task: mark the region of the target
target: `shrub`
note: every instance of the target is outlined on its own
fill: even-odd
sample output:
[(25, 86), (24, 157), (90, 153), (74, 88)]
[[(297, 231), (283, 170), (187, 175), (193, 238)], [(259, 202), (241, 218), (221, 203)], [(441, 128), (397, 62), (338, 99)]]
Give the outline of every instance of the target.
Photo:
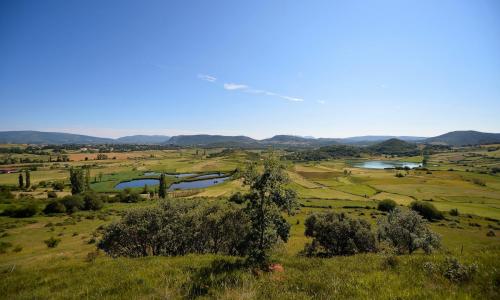
[(391, 211), (397, 206), (396, 202), (390, 199), (386, 199), (379, 202), (377, 208), (378, 210), (387, 212)]
[(433, 204), (428, 202), (416, 201), (415, 201), (410, 204), (410, 208), (420, 214), (421, 216), (430, 221), (435, 220), (439, 220), (443, 219), (443, 214), (437, 210)]
[(445, 261), (443, 267), (443, 276), (452, 281), (457, 283), (461, 282), (465, 282), (471, 280), (473, 276), (477, 271), (478, 267), (477, 264), (472, 264), (468, 265), (462, 264), (456, 258), (452, 257), (448, 257)]
[(491, 229), (487, 232), (486, 236), (491, 237), (492, 237), (496, 236), (495, 232)]
[(34, 216), (38, 211), (38, 207), (34, 204), (30, 204), (20, 207), (13, 207), (13, 206), (6, 209), (4, 211), (1, 215), (9, 216), (15, 218), (26, 218)]
[(233, 205), (203, 203), (195, 201), (189, 203), (166, 201), (153, 208), (142, 208), (128, 212), (119, 222), (113, 223), (105, 228), (102, 239), (97, 246), (113, 257), (121, 256), (136, 257), (155, 255), (163, 255), (167, 256), (182, 255), (189, 253), (220, 253), (232, 255), (245, 255), (249, 244), (250, 221), (243, 210)]
[(66, 207), (59, 201), (53, 201), (49, 203), (48, 203), (43, 211), (46, 214), (61, 213), (65, 213), (66, 211)]
[(56, 190), (60, 191), (64, 190), (64, 184), (61, 182), (54, 182), (52, 185), (53, 189)]
[(246, 197), (240, 192), (238, 192), (234, 194), (229, 198), (229, 202), (238, 203), (236, 204), (241, 204), (245, 202), (246, 201)]
[(23, 249), (23, 247), (19, 245), (18, 244), (15, 248), (14, 246), (13, 252), (21, 252)]
[(417, 213), (411, 210), (404, 210), (397, 207), (384, 218), (379, 220), (378, 237), (380, 241), (386, 241), (395, 248), (399, 254), (411, 253), (418, 249), (422, 249), (427, 253), (429, 253), (440, 246), (440, 237), (429, 229), (425, 220)]
[(305, 222), (305, 235), (314, 239), (311, 244), (306, 245), (305, 252), (307, 256), (324, 256), (347, 255), (363, 252), (376, 252), (375, 237), (371, 230), (370, 224), (364, 220), (360, 219), (352, 219), (342, 213), (340, 214), (331, 212), (320, 214), (314, 214), (308, 217)]
[(66, 196), (60, 200), (62, 204), (66, 207), (66, 211), (70, 214), (83, 209), (84, 207), (84, 202), (81, 196), (79, 195), (73, 195), (69, 196), (70, 195)]
[(134, 192), (130, 189), (126, 188), (128, 189), (125, 189), (115, 196), (118, 200), (118, 202), (129, 203), (136, 203), (140, 201), (142, 199), (138, 193)]
[(12, 247), (12, 244), (8, 242), (0, 242), (0, 254), (6, 253), (9, 248)]
[(401, 173), (399, 172), (395, 174), (395, 177), (401, 178), (405, 176)]
[(477, 178), (473, 178), (472, 181), (475, 184), (480, 186), (484, 186), (482, 187), (486, 186), (486, 183), (482, 180)]
[(48, 238), (50, 239), (44, 240), (44, 242), (47, 246), (49, 248), (53, 248), (57, 247), (61, 240), (53, 237)]
[(87, 210), (95, 210), (93, 211), (99, 210), (104, 206), (103, 202), (99, 195), (95, 193), (85, 193), (83, 197), (84, 205), (84, 209)]
[(449, 213), (450, 213), (451, 216), (459, 216), (459, 212), (457, 208), (453, 208), (455, 209), (451, 209)]
[(49, 191), (48, 193), (47, 191), (47, 197), (50, 198), (57, 198), (57, 193), (53, 191)]

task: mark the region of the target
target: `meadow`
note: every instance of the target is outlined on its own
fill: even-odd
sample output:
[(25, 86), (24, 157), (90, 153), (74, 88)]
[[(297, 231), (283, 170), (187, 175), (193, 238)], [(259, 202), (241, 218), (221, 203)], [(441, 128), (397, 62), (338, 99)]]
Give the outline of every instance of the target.
[[(155, 206), (160, 200), (155, 196), (144, 195), (144, 200), (137, 203), (106, 203), (101, 211), (79, 211), (72, 214), (46, 215), (40, 212), (32, 217), (20, 219), (0, 215), (0, 299), (147, 298), (287, 299), (334, 298), (367, 299), (499, 299), (500, 286), (500, 175), (486, 172), (491, 167), (500, 167), (500, 152), (486, 147), (469, 147), (430, 155), (425, 170), (365, 169), (353, 167), (351, 159), (340, 159), (312, 162), (285, 161), (291, 187), (298, 193), (300, 208), (295, 214), (286, 217), (292, 227), (289, 242), (280, 244), (272, 251), (272, 259), (284, 268), (279, 272), (262, 272), (241, 267), (242, 258), (209, 254), (172, 257), (112, 258), (96, 249), (102, 227), (121, 218), (127, 211), (140, 207)], [(150, 178), (144, 172), (189, 173), (231, 172), (243, 169), (248, 161), (259, 161), (266, 151), (252, 151), (238, 150), (225, 152), (221, 149), (177, 149), (107, 153), (108, 159), (98, 160), (96, 155), (73, 150), (66, 153), (70, 161), (38, 164), (30, 173), (32, 189), (14, 192), (16, 199), (0, 199), (0, 212), (13, 205), (35, 204), (41, 211), (48, 202), (47, 193), (53, 190), (51, 183), (58, 182), (64, 183), (64, 189), (55, 193), (60, 197), (70, 194), (69, 167), (90, 166), (91, 189), (108, 196), (116, 193), (114, 186), (120, 182), (140, 178)], [(442, 236), (443, 248), (430, 255), (420, 252), (410, 255), (400, 255), (392, 262), (384, 252), (327, 258), (306, 258), (301, 253), (309, 239), (304, 234), (306, 217), (312, 212), (335, 211), (366, 220), (375, 228), (377, 219), (385, 216), (385, 212), (377, 211), (377, 204), (383, 199), (392, 199), (400, 206), (408, 206), (415, 200), (430, 202), (444, 214), (445, 218), (431, 223), (431, 228)], [(182, 193), (170, 193), (170, 197), (183, 201), (225, 201), (236, 192), (248, 190), (240, 180), (236, 178), (214, 186)], [(443, 276), (440, 268), (448, 257), (456, 257), (461, 263), (478, 265), (476, 276), (465, 282), (454, 282)], [(0, 186), (17, 186), (19, 173), (0, 174)], [(403, 161), (420, 162), (421, 156), (392, 158), (382, 157), (361, 157), (362, 160), (397, 159)], [(30, 168), (35, 164), (19, 163), (10, 165), (2, 165), (2, 169)], [(49, 248), (44, 241), (53, 237), (61, 240), (57, 247)], [(34, 154), (0, 154), (35, 159), (40, 157)], [(449, 214), (452, 209), (458, 210), (458, 215)]]

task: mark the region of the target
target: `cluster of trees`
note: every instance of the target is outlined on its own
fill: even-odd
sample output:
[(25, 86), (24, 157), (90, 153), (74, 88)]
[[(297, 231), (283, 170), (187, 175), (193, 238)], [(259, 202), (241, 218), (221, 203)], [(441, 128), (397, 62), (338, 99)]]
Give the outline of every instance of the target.
[(391, 247), (399, 254), (412, 253), (418, 249), (423, 249), (424, 253), (429, 253), (440, 247), (440, 237), (429, 229), (426, 220), (415, 211), (406, 209), (394, 208), (385, 218), (378, 220), (378, 229), (376, 234), (372, 231), (369, 223), (364, 220), (351, 218), (342, 213), (337, 213), (331, 212), (311, 215), (306, 219), (305, 226), (306, 226), (305, 235), (309, 237), (313, 238), (312, 243), (307, 244), (303, 252), (309, 256), (321, 256), (350, 255), (365, 252), (376, 252), (378, 249), (378, 243), (386, 243)]
[(87, 191), (90, 191), (90, 166), (85, 166), (81, 168), (71, 168), (70, 171), (70, 175), (71, 191), (73, 195), (83, 193)]
[(241, 196), (240, 204), (203, 204), (197, 203), (181, 204), (170, 201), (165, 202), (157, 208), (143, 209), (131, 212), (119, 222), (111, 225), (105, 229), (103, 238), (99, 247), (114, 256), (179, 255), (189, 253), (224, 253), (234, 255), (248, 255), (249, 263), (263, 266), (267, 265), (269, 257), (269, 250), (280, 240), (287, 242), (289, 234), (290, 226), (281, 214), (285, 211), (291, 214), (296, 206), (296, 193), (285, 187), (289, 180), (284, 167), (272, 153), (264, 162), (263, 172), (259, 172), (257, 164), (252, 164), (241, 174), (245, 182), (250, 188), (250, 193)]
[(80, 194), (66, 196), (60, 199), (53, 200), (46, 205), (43, 211), (45, 214), (66, 213), (71, 214), (81, 210), (94, 210), (92, 211), (100, 210), (104, 206), (104, 202), (108, 202), (108, 197), (106, 196), (91, 192), (87, 192)]
[(360, 157), (362, 153), (362, 148), (358, 147), (351, 146), (345, 145), (332, 145), (330, 146), (320, 147), (319, 149), (311, 150), (307, 150), (294, 152), (285, 156), (284, 158), (289, 160), (300, 161), (316, 161), (333, 159), (347, 157)]

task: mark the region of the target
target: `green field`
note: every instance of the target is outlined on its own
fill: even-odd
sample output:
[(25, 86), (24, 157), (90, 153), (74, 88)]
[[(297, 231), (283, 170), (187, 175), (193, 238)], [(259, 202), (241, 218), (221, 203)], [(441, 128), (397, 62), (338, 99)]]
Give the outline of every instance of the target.
[[(269, 299), (374, 299), (498, 299), (500, 287), (500, 175), (484, 173), (485, 167), (500, 166), (500, 157), (497, 152), (473, 148), (430, 155), (428, 171), (418, 170), (407, 171), (358, 169), (342, 159), (317, 162), (286, 162), (291, 187), (298, 193), (301, 208), (298, 214), (286, 217), (292, 226), (290, 240), (273, 250), (272, 259), (283, 266), (284, 272), (257, 272), (239, 267), (241, 258), (206, 254), (175, 257), (111, 258), (96, 250), (100, 227), (119, 219), (126, 211), (139, 207), (155, 205), (159, 201), (156, 196), (137, 203), (106, 203), (102, 210), (94, 212), (80, 211), (70, 215), (45, 216), (42, 212), (32, 217), (19, 219), (0, 215), (0, 243), (8, 244), (0, 254), (0, 299), (79, 299), (164, 298)], [(376, 209), (378, 201), (392, 198), (398, 205), (407, 206), (414, 200), (428, 201), (445, 214), (445, 219), (431, 223), (432, 229), (442, 235), (443, 248), (430, 256), (422, 253), (399, 256), (397, 265), (388, 268), (384, 254), (358, 254), (344, 257), (324, 258), (306, 258), (299, 254), (308, 240), (304, 234), (304, 220), (311, 212), (332, 210), (344, 212), (353, 217), (365, 219), (375, 227), (377, 218), (384, 216)], [(228, 172), (243, 168), (254, 155), (248, 151), (240, 150), (211, 158), (207, 156), (223, 149), (209, 149), (206, 155), (198, 155), (194, 149), (177, 150), (156, 150), (127, 153), (108, 160), (86, 160), (80, 152), (69, 153), (73, 161), (38, 164), (31, 174), (31, 182), (35, 187), (27, 191), (16, 191), (17, 199), (0, 199), (0, 211), (12, 205), (36, 204), (40, 210), (48, 203), (47, 192), (52, 190), (51, 183), (61, 182), (66, 185), (60, 195), (69, 194), (69, 167), (91, 166), (91, 186), (94, 191), (112, 195), (116, 183), (142, 177), (145, 171), (187, 173)], [(422, 266), (426, 263), (440, 264), (450, 255), (465, 263), (477, 263), (478, 273), (470, 282), (454, 283), (435, 272), (430, 272)], [(196, 198), (206, 201), (226, 201), (233, 193), (246, 190), (241, 181), (236, 179), (210, 187), (172, 195), (186, 202)], [(0, 186), (16, 186), (19, 173), (0, 174)], [(44, 241), (51, 237), (59, 238), (62, 242), (55, 248), (48, 248)], [(1, 167), (17, 169), (26, 168), (26, 163)], [(449, 215), (450, 209), (458, 209), (459, 216)], [(405, 161), (418, 161), (416, 157), (398, 159)], [(405, 173), (403, 177), (395, 177), (397, 172)], [(492, 230), (497, 236), (486, 236)]]

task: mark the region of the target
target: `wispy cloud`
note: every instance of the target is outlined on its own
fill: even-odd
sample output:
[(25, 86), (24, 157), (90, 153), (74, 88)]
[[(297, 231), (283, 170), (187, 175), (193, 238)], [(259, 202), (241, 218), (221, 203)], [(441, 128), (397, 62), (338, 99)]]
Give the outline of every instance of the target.
[(325, 104), (327, 102), (323, 100), (317, 100), (317, 103), (321, 104)]
[(223, 87), (227, 90), (244, 90), (248, 89), (248, 86), (243, 84), (229, 83), (224, 83)]
[(205, 81), (212, 82), (214, 82), (218, 79), (215, 77), (210, 75), (202, 74), (198, 74), (198, 78)]
[[(280, 98), (288, 101), (295, 102), (302, 102), (306, 100), (302, 98), (285, 95), (280, 94), (270, 91), (258, 89), (253, 88), (246, 84), (226, 82), (228, 83), (222, 83), (222, 87), (226, 90), (233, 91), (237, 91), (254, 94), (260, 94), (268, 96)], [(216, 77), (204, 74), (198, 74), (198, 78), (202, 80), (214, 83), (217, 79)]]

